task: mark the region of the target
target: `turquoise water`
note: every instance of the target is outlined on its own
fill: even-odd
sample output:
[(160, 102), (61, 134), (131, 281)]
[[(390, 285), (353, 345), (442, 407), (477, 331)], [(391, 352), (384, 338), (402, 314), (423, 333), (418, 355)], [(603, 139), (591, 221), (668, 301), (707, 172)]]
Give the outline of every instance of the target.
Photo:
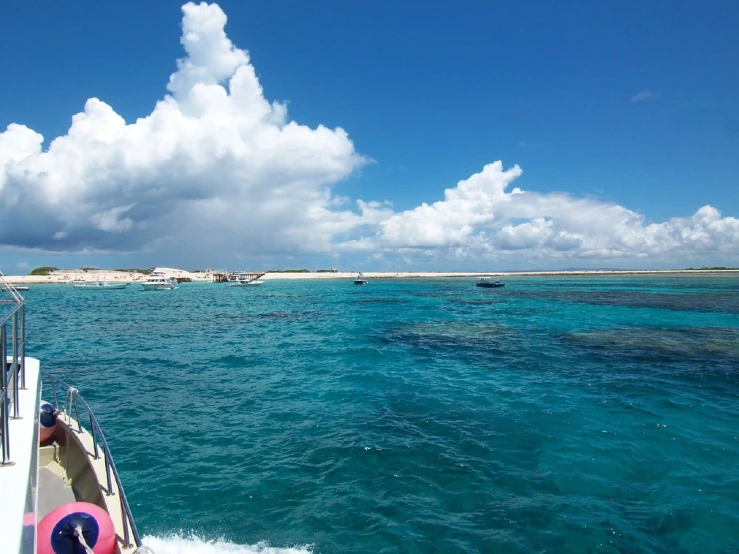
[(292, 548), (320, 553), (477, 552), (731, 553), (739, 550), (739, 278), (510, 278), (506, 289), (479, 289), (469, 279), (373, 280), (364, 288), (347, 281), (270, 281), (260, 287), (233, 288), (212, 284), (184, 284), (173, 291), (82, 291), (66, 286), (37, 286), (28, 292), (28, 352), (42, 359), (42, 368), (78, 386), (101, 420), (141, 531), (160, 554), (172, 552), (255, 552)]

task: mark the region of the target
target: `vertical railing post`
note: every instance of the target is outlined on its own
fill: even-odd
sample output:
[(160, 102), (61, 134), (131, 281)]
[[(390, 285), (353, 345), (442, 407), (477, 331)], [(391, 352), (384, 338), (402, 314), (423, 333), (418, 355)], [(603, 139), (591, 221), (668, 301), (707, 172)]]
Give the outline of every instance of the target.
[(120, 504), (123, 523), (124, 531), (124, 547), (127, 548), (131, 546), (130, 541), (128, 519), (130, 514), (124, 501), (124, 495), (120, 493)]
[(10, 454), (8, 430), (8, 403), (7, 390), (3, 388), (2, 398), (0, 400), (2, 408), (0, 412), (0, 430), (2, 433), (2, 437), (0, 437), (2, 444), (1, 451), (2, 449), (2, 458), (0, 466), (12, 465), (9, 459), (10, 458)]
[(110, 453), (106, 442), (105, 455), (106, 482), (107, 486), (106, 495), (109, 496), (113, 494), (111, 482), (110, 464), (109, 460), (110, 456)]
[(6, 392), (6, 403), (9, 409), (10, 396), (10, 392), (8, 389), (9, 383), (7, 357), (7, 322), (5, 322), (0, 325), (0, 357), (2, 360), (3, 383), (3, 388)]
[(19, 406), (19, 394), (18, 349), (18, 333), (19, 313), (17, 311), (13, 313), (12, 320), (12, 326), (11, 337), (12, 339), (11, 354), (12, 359), (11, 364), (13, 391), (13, 419), (20, 419)]
[(9, 430), (8, 422), (9, 416), (9, 403), (6, 356), (6, 323), (0, 324), (0, 357), (2, 360), (1, 380), (2, 402), (2, 412), (0, 412), (0, 424), (2, 427), (2, 466), (13, 464), (10, 460), (10, 453)]
[(49, 381), (52, 389), (52, 393), (54, 401), (54, 406), (57, 412), (58, 410), (59, 412), (59, 406), (57, 394), (55, 385), (55, 381), (53, 377), (49, 374)]
[(25, 377), (26, 379), (25, 366), (25, 302), (20, 305), (20, 349), (21, 379), (21, 387), (24, 391), (26, 388), (26, 384)]
[(12, 318), (12, 343), (11, 348), (12, 362), (13, 366), (17, 366), (18, 357), (19, 319), (19, 311), (14, 311)]
[(72, 400), (75, 412), (76, 419), (78, 428), (78, 432), (80, 433), (82, 432), (81, 421), (79, 414), (78, 406), (77, 401), (77, 393), (75, 392), (70, 396), (72, 396)]
[(92, 412), (88, 409), (89, 418), (90, 424), (90, 432), (92, 436), (94, 448), (94, 458), (97, 459), (99, 458), (99, 453), (96, 436), (95, 429), (93, 422), (93, 417)]
[(7, 336), (6, 327), (6, 323), (3, 323), (0, 327), (0, 358), (2, 358), (2, 367), (4, 375), (6, 374), (7, 370), (7, 361), (6, 346)]

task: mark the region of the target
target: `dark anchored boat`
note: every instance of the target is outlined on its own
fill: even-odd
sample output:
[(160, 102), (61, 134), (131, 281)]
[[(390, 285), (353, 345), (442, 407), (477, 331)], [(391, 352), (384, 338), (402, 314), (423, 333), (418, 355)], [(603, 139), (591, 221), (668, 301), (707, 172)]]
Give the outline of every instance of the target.
[(505, 287), (505, 283), (501, 281), (497, 280), (494, 281), (486, 278), (482, 278), (476, 285), (477, 287), (490, 288), (500, 288)]
[(354, 281), (355, 286), (356, 285), (364, 285), (368, 284), (368, 282), (364, 277), (362, 273), (360, 272)]

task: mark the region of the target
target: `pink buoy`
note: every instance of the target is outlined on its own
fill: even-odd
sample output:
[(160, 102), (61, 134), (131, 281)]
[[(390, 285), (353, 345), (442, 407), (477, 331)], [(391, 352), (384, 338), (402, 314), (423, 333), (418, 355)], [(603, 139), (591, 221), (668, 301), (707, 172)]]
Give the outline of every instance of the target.
[(48, 440), (52, 436), (57, 425), (57, 411), (49, 402), (42, 402), (40, 406), (39, 421), (39, 442), (42, 443)]
[(43, 518), (37, 527), (37, 554), (76, 554), (85, 551), (83, 544), (87, 545), (95, 554), (114, 554), (116, 547), (116, 537), (114, 525), (108, 513), (101, 508), (93, 504), (84, 502), (75, 502), (58, 507)]

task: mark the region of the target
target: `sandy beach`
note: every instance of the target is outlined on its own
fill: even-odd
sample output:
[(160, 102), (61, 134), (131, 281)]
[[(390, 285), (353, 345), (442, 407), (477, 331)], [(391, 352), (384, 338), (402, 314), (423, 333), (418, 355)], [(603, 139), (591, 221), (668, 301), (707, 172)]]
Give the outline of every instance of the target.
[[(6, 275), (5, 277), (8, 282), (15, 284), (62, 284), (103, 281), (114, 282), (136, 282), (145, 281), (147, 276), (141, 273), (100, 269), (70, 269), (68, 270), (56, 270), (47, 275), (30, 275), (16, 276)], [(155, 271), (162, 271), (167, 278), (189, 278), (193, 281), (212, 281), (212, 274), (206, 273), (190, 272), (173, 268), (155, 268)]]
[[(543, 271), (521, 272), (363, 272), (365, 279), (412, 278), (469, 278), (492, 277), (506, 278), (513, 277), (573, 277), (673, 275), (678, 276), (739, 276), (739, 270), (723, 270), (719, 271), (701, 270), (594, 270), (590, 271)], [(8, 281), (15, 284), (63, 284), (100, 281), (133, 283), (146, 280), (146, 274), (98, 269), (71, 269), (54, 271), (48, 275), (25, 275), (5, 276)], [(286, 272), (284, 273), (266, 273), (260, 280), (335, 279), (354, 279), (358, 272)], [(160, 267), (155, 270), (162, 272), (168, 278), (188, 278), (195, 282), (213, 282), (213, 272), (191, 272), (174, 268)]]

